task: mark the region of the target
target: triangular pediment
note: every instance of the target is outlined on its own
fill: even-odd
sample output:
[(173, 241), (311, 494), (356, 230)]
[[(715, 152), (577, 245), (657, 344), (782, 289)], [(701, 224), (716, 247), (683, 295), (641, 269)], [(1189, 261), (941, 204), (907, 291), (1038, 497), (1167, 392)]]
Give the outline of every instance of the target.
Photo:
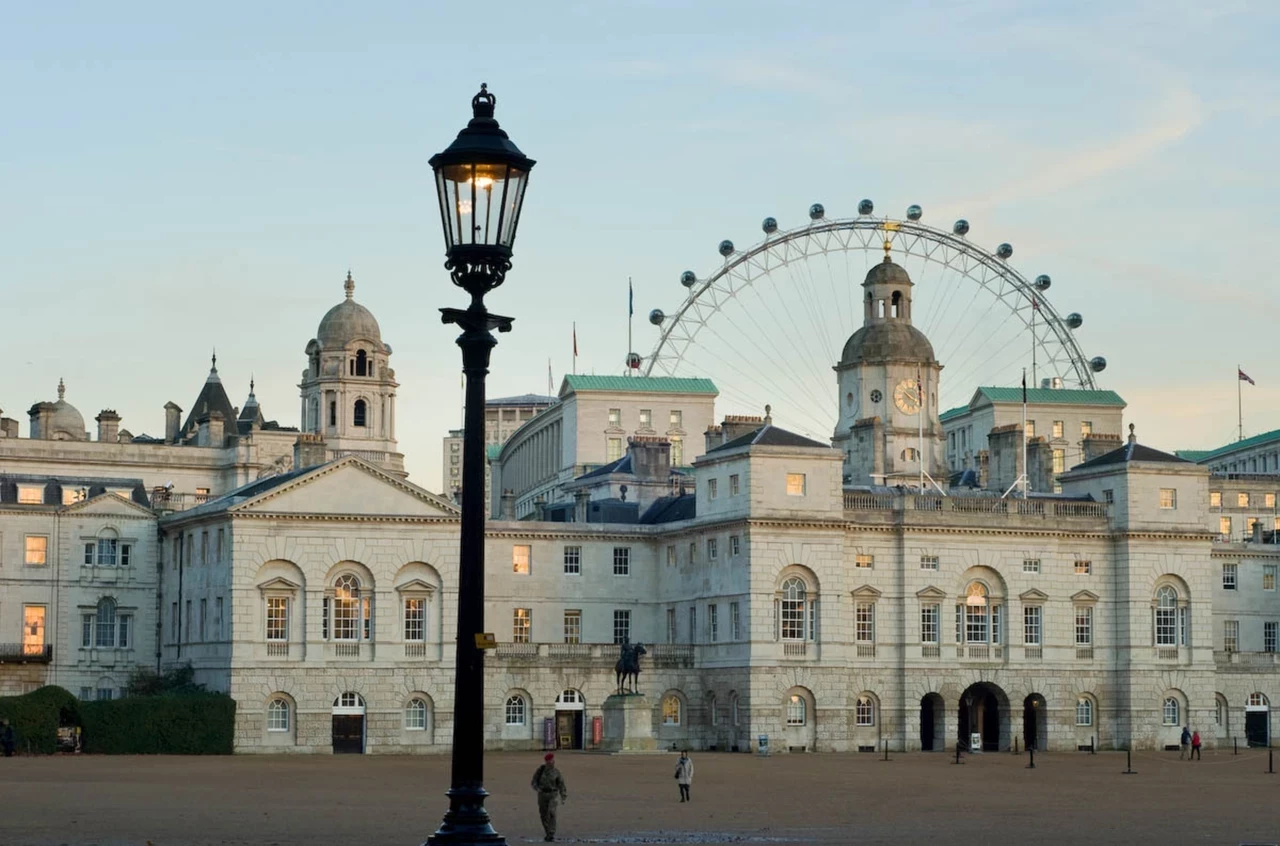
[(870, 585), (863, 585), (852, 590), (852, 594), (855, 598), (870, 599), (877, 599), (882, 596), (882, 591)]
[(88, 515), (119, 516), (138, 516), (155, 517), (154, 513), (148, 509), (112, 492), (106, 492), (85, 500), (67, 506), (65, 511)]
[(421, 579), (415, 578), (396, 586), (395, 590), (399, 592), (411, 592), (425, 593), (429, 595), (434, 594), (437, 588), (433, 585)]
[(1086, 589), (1073, 594), (1071, 598), (1073, 602), (1078, 604), (1087, 603), (1095, 603), (1099, 600), (1099, 596), (1095, 593)]
[(306, 515), (375, 516), (457, 518), (459, 511), (448, 500), (393, 476), (358, 458), (348, 456), (292, 478), (228, 509), (236, 513), (261, 513)]
[(933, 585), (929, 585), (916, 592), (916, 596), (923, 600), (940, 600), (945, 598), (946, 594), (943, 590)]
[(1038, 589), (1032, 588), (1020, 594), (1020, 598), (1025, 602), (1029, 601), (1034, 602), (1042, 602), (1048, 600), (1048, 595)]
[(301, 586), (294, 582), (283, 577), (278, 576), (256, 586), (259, 590), (268, 591), (266, 590), (294, 591), (298, 590)]

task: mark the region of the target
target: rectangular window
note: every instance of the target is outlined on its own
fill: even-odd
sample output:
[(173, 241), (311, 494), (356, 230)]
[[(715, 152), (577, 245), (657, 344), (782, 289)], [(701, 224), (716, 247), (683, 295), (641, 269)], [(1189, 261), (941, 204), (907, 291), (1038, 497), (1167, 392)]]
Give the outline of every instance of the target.
[(83, 562), (85, 566), (93, 566), (95, 562), (95, 544), (91, 542), (84, 544), (84, 557)]
[(606, 463), (614, 463), (623, 457), (623, 439), (616, 437), (607, 437)]
[(1037, 574), (1041, 572), (1041, 564), (1039, 559), (1023, 559), (1022, 572), (1032, 574)]
[(47, 556), (48, 536), (27, 535), (25, 539), (25, 565), (30, 566), (47, 566)]
[(565, 546), (563, 556), (563, 571), (565, 575), (581, 575), (581, 546)]
[(223, 597), (215, 597), (215, 604), (213, 624), (213, 630), (214, 640), (218, 642), (223, 640), (222, 634), (223, 618)]
[(855, 568), (864, 569), (872, 569), (874, 566), (874, 556), (869, 554), (857, 554), (855, 557)]
[(1080, 575), (1090, 575), (1092, 571), (1091, 560), (1084, 560), (1078, 559), (1075, 561), (1074, 570), (1075, 574)]
[(806, 478), (805, 474), (797, 473), (788, 473), (786, 476), (786, 492), (788, 496), (804, 496), (806, 492)]
[(1030, 646), (1040, 646), (1042, 642), (1042, 608), (1038, 606), (1024, 606), (1024, 644)]
[(1223, 645), (1224, 651), (1233, 653), (1239, 651), (1239, 622), (1236, 620), (1224, 620), (1224, 636)]
[(188, 598), (185, 602), (184, 627), (184, 642), (188, 643), (192, 642), (191, 634), (192, 624), (192, 600)]
[(652, 425), (652, 413), (651, 409), (639, 409), (639, 427), (643, 429), (649, 429)]
[(170, 626), (170, 642), (175, 644), (178, 640), (179, 624), (178, 605), (176, 601), (171, 603)]
[(1264, 591), (1274, 591), (1276, 588), (1277, 565), (1273, 564), (1265, 564), (1263, 567), (1262, 586)]
[(729, 477), (729, 493), (730, 497), (739, 495), (740, 489), (740, 478), (738, 474), (731, 474)]
[(737, 535), (729, 535), (729, 553), (730, 557), (737, 557), (740, 553), (740, 537)]
[(709, 641), (713, 643), (718, 642), (718, 605), (713, 603), (707, 606), (708, 620), (707, 624), (708, 628)]
[(697, 546), (696, 542), (690, 542), (689, 547), (689, 561), (691, 564), (697, 561)]
[(563, 622), (564, 628), (564, 643), (571, 644), (577, 644), (581, 642), (581, 625), (582, 619), (580, 610), (565, 610)]
[(718, 480), (714, 478), (707, 480), (707, 494), (709, 500), (716, 500), (718, 493)]
[(621, 425), (621, 412), (620, 408), (610, 408), (608, 411), (608, 425), (612, 428), (619, 428)]
[(513, 613), (513, 643), (529, 643), (531, 635), (531, 609), (523, 608), (514, 608)]
[(1219, 491), (1210, 492), (1210, 508), (1220, 508), (1222, 504), (1222, 493)]
[(690, 606), (689, 611), (689, 642), (693, 643), (697, 642), (697, 610), (695, 606)]
[(512, 555), (513, 569), (513, 573), (518, 574), (529, 574), (531, 561), (531, 546), (518, 544), (513, 546)]
[(425, 599), (420, 597), (406, 597), (404, 601), (404, 641), (419, 643), (425, 641)]
[(1263, 651), (1269, 653), (1275, 653), (1277, 650), (1277, 629), (1279, 624), (1274, 621), (1266, 621), (1264, 624), (1264, 647)]
[(678, 637), (677, 630), (676, 608), (668, 608), (666, 611), (666, 621), (667, 643), (675, 643)]
[(1222, 566), (1222, 586), (1224, 590), (1236, 590), (1237, 584), (1238, 565), (1234, 563), (1224, 563)]
[(921, 606), (921, 643), (935, 645), (939, 643), (939, 612), (940, 608), (938, 604), (927, 604)]
[(713, 561), (718, 559), (718, 540), (715, 538), (708, 538), (706, 542), (707, 548), (707, 556), (709, 561)]
[(266, 597), (266, 641), (271, 642), (288, 642), (288, 609), (289, 601), (287, 597)]
[(965, 614), (965, 638), (968, 643), (984, 644), (989, 642), (989, 610), (987, 604), (967, 605), (963, 606)]
[(630, 547), (613, 547), (613, 574), (616, 576), (628, 576), (631, 574)]
[(1065, 472), (1065, 449), (1052, 449), (1052, 464), (1054, 473), (1060, 473)]
[(1162, 488), (1159, 492), (1159, 507), (1163, 510), (1172, 510), (1176, 509), (1176, 489), (1168, 488)]
[(669, 545), (666, 547), (667, 553), (667, 562), (668, 566), (674, 566), (677, 562), (677, 554), (675, 545)]
[(1114, 504), (1114, 490), (1110, 489), (1103, 490), (1104, 503), (1109, 504)]
[(199, 602), (199, 633), (200, 641), (203, 642), (207, 640), (207, 630), (206, 626), (207, 618), (207, 598), (201, 598)]
[(731, 640), (738, 641), (742, 639), (741, 625), (740, 606), (738, 602), (734, 601), (729, 604), (730, 615)]
[(96, 691), (96, 699), (99, 701), (112, 701), (114, 698), (114, 689), (110, 688), (98, 688)]
[(927, 555), (920, 558), (920, 570), (926, 570), (935, 571), (939, 570), (939, 556)]
[(1247, 492), (1240, 492), (1237, 496), (1237, 504), (1239, 508), (1246, 508), (1250, 507), (1250, 494)]
[(201, 534), (201, 556), (200, 561), (201, 565), (207, 565), (210, 563), (209, 552), (209, 533), (207, 530), (203, 530)]
[(131, 544), (121, 544), (119, 548), (120, 550), (120, 567), (128, 567), (131, 563)]
[(678, 429), (682, 428), (682, 410), (671, 410), (669, 414), (669, 425), (671, 429)]
[[(112, 567), (117, 566), (119, 545), (117, 540), (113, 538), (100, 538), (96, 543), (96, 558), (97, 566), (108, 567)], [(89, 548), (86, 545), (86, 557), (88, 557)]]
[(1228, 540), (1230, 537), (1232, 529), (1232, 517), (1224, 516), (1219, 518), (1219, 532), (1223, 540)]
[(630, 641), (631, 629), (631, 614), (630, 610), (615, 610), (613, 613), (613, 627), (614, 643), (619, 644)]
[(875, 628), (874, 623), (875, 603), (861, 602), (856, 604), (855, 615), (855, 640), (860, 643), (873, 643), (875, 639)]
[(1089, 437), (1092, 433), (1092, 421), (1081, 421), (1080, 428), (1081, 437)]
[(1076, 606), (1075, 611), (1075, 642), (1078, 647), (1092, 645), (1093, 606)]
[(42, 487), (36, 486), (19, 486), (18, 491), (18, 504), (43, 504), (43, 497), (44, 491)]
[(1276, 493), (1266, 493), (1264, 496), (1264, 507), (1268, 509), (1274, 509), (1276, 506)]
[(217, 531), (216, 540), (215, 559), (216, 563), (222, 563), (224, 554), (225, 533), (225, 529), (219, 528)]
[(1054, 420), (1052, 423), (1052, 437), (1055, 439), (1060, 439), (1064, 437), (1064, 421), (1060, 420)]

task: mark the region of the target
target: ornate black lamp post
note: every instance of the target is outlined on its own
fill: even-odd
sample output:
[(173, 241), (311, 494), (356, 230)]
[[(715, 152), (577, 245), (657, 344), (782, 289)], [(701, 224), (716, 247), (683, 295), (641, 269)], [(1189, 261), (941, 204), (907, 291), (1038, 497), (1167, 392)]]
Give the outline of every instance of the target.
[(466, 378), (454, 714), (450, 806), (439, 829), (426, 841), (429, 846), (464, 844), (505, 844), (505, 839), (494, 830), (484, 806), (483, 768), (484, 654), (475, 637), (484, 631), (484, 552), (485, 382), (492, 348), (497, 344), (492, 331), (510, 332), (513, 319), (489, 313), (483, 301), (485, 293), (501, 285), (511, 265), (512, 248), (529, 174), (535, 162), (523, 155), (493, 118), (495, 99), (484, 84), (472, 101), (474, 117), (449, 147), (429, 160), (434, 171), (447, 254), (446, 266), (454, 283), (472, 296), (467, 309), (441, 308), (443, 322), (463, 329), (458, 339)]

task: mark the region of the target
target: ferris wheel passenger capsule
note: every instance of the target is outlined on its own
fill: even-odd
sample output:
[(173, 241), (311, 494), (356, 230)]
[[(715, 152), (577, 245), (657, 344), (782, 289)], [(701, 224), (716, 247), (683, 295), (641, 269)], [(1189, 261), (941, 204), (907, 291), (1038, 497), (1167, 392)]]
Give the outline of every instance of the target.
[(825, 214), (825, 209), (823, 205), (819, 203), (811, 204), (809, 211), (809, 215), (812, 220), (819, 220), (823, 218)]
[(655, 326), (659, 326), (665, 321), (665, 313), (660, 309), (654, 309), (650, 311), (648, 318), (650, 323)]
[(859, 215), (865, 216), (873, 214), (874, 209), (874, 203), (869, 199), (864, 199), (859, 202), (858, 209)]
[(920, 205), (913, 204), (908, 207), (906, 214), (907, 218), (912, 221), (919, 221), (922, 216), (922, 209)]
[(763, 219), (762, 228), (766, 234), (772, 234), (777, 231), (778, 227), (777, 220), (771, 216)]
[(1066, 319), (1066, 322), (1069, 328), (1073, 329), (1078, 329), (1083, 323), (1082, 314), (1073, 312), (1068, 315)]
[(719, 253), (724, 257), (729, 257), (734, 253), (735, 249), (733, 242), (727, 239), (721, 241), (718, 248)]
[(1044, 291), (1050, 288), (1051, 284), (1051, 279), (1049, 275), (1045, 274), (1039, 274), (1034, 281), (1034, 285), (1038, 291)]
[(1105, 358), (1101, 356), (1096, 356), (1090, 360), (1090, 367), (1094, 373), (1101, 372), (1107, 368), (1107, 362)]
[(953, 226), (953, 231), (955, 234), (963, 237), (967, 235), (970, 229), (970, 225), (968, 221), (964, 219), (958, 219)]
[(1011, 244), (1007, 243), (1001, 243), (997, 248), (997, 257), (1003, 260), (1007, 260), (1013, 255), (1013, 249)]
[(680, 281), (684, 287), (689, 288), (695, 284), (697, 280), (696, 274), (690, 270), (686, 270), (681, 274)]
[(628, 354), (626, 361), (627, 367), (634, 370), (640, 368), (642, 361), (641, 356), (634, 352)]

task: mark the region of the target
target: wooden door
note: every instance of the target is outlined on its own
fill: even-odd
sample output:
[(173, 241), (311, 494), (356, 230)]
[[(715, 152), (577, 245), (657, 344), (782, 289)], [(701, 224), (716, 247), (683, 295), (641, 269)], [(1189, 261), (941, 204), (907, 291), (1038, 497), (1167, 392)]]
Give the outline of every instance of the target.
[(364, 739), (363, 735), (364, 723), (364, 715), (333, 715), (332, 720), (332, 735), (333, 753), (338, 754), (350, 753), (359, 754), (364, 752)]

